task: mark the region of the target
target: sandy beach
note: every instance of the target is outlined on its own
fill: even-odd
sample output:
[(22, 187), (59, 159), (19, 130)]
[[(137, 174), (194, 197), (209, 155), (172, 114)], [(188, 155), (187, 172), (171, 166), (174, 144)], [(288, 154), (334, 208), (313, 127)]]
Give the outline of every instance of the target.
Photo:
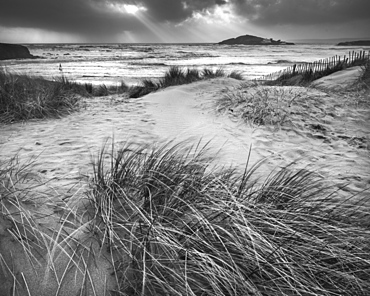
[[(358, 66), (317, 80), (312, 87), (278, 86), (263, 86), (228, 78), (220, 78), (167, 88), (138, 99), (130, 99), (121, 94), (98, 98), (86, 98), (81, 101), (81, 110), (60, 119), (37, 120), (1, 126), (0, 141), (0, 152), (2, 160), (17, 156), (20, 163), (32, 162), (30, 181), (45, 184), (39, 189), (36, 204), (40, 207), (24, 205), (33, 215), (40, 215), (40, 210), (49, 215), (37, 221), (42, 227), (49, 228), (51, 224), (58, 230), (59, 213), (54, 212), (53, 203), (62, 203), (78, 212), (88, 189), (88, 183), (92, 176), (92, 164), (105, 144), (108, 148), (113, 141), (118, 147), (127, 141), (137, 146), (156, 145), (170, 141), (194, 144), (200, 141), (208, 145), (209, 153), (217, 156), (214, 164), (220, 166), (235, 166), (242, 173), (248, 162), (248, 168), (259, 162), (264, 161), (255, 175), (264, 178), (272, 171), (295, 162), (295, 167), (312, 170), (324, 177), (328, 184), (338, 197), (345, 199), (352, 195), (364, 196), (369, 194), (370, 180), (370, 100), (359, 91), (346, 91), (361, 70)], [(254, 125), (243, 120), (238, 109), (231, 109), (220, 112), (218, 106), (219, 101), (226, 93), (239, 91), (252, 92), (266, 92), (273, 96), (280, 96), (293, 102), (287, 111), (288, 121), (282, 126)], [(42, 290), (45, 295), (75, 295), (77, 285), (61, 285), (59, 293), (52, 289), (54, 278), (46, 280), (43, 274), (35, 275), (24, 257), (20, 256), (15, 264), (19, 279), (26, 278), (33, 292)], [(0, 223), (0, 254), (6, 254), (10, 249), (22, 253), (20, 246), (7, 231), (7, 223)], [(102, 259), (93, 275), (102, 285), (99, 295), (103, 295), (103, 285), (113, 285), (113, 280), (108, 275), (109, 265)], [(3, 287), (0, 294), (5, 295), (12, 286), (13, 279), (2, 276)], [(60, 256), (61, 262), (69, 259)], [(108, 253), (98, 258), (109, 257)], [(99, 248), (92, 243), (92, 248)], [(42, 267), (36, 269), (41, 273)]]
[[(241, 85), (239, 81), (228, 78), (220, 78), (167, 88), (138, 99), (130, 99), (121, 94), (99, 98), (88, 98), (81, 101), (81, 111), (60, 119), (37, 120), (3, 126), (0, 138), (0, 150), (3, 158), (10, 158), (17, 155), (22, 162), (34, 159), (34, 171), (57, 191), (64, 189), (68, 191), (78, 182), (85, 182), (91, 173), (91, 162), (105, 144), (131, 142), (140, 145), (152, 145), (169, 141), (195, 143), (199, 141), (208, 144), (212, 152), (217, 155), (220, 164), (238, 166), (242, 172), (247, 163), (249, 152), (251, 148), (250, 166), (265, 158), (266, 171), (297, 161), (299, 165), (321, 171), (326, 177), (331, 178), (340, 186), (346, 183), (354, 190), (363, 190), (370, 185), (369, 159), (370, 113), (366, 100), (358, 92), (332, 91), (332, 89), (345, 87), (345, 76), (349, 86), (353, 81), (353, 71), (360, 71), (359, 67), (350, 71), (343, 71), (315, 81), (315, 87), (290, 87)], [(225, 112), (217, 112), (217, 100), (227, 92), (231, 92), (245, 89), (252, 93), (258, 90), (266, 90), (273, 96), (284, 96), (287, 100), (295, 99), (288, 111), (290, 122), (282, 126), (259, 126), (248, 124), (237, 116), (238, 110), (229, 110)]]

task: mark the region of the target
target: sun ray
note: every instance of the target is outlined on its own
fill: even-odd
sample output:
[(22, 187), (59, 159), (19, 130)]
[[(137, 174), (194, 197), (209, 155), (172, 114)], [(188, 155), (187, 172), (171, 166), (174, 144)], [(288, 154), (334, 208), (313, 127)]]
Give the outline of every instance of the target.
[(149, 38), (153, 40), (155, 39), (159, 41), (156, 42), (166, 42), (167, 39), (168, 41), (168, 34), (158, 25), (154, 22), (143, 12), (144, 13), (136, 13), (135, 16), (146, 28), (151, 34), (155, 36), (155, 38)]

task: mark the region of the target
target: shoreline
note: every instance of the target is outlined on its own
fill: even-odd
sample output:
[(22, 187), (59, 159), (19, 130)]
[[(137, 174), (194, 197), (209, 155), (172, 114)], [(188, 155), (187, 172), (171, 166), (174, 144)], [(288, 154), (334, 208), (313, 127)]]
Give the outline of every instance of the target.
[[(62, 64), (64, 73), (68, 79), (81, 82), (94, 83), (98, 80), (110, 85), (120, 83), (122, 79), (127, 84), (136, 84), (143, 79), (160, 78), (169, 67), (176, 66), (191, 68), (198, 67), (223, 67), (226, 72), (236, 71), (243, 72), (244, 77), (250, 79), (258, 78), (284, 69), (295, 64), (313, 62), (326, 57), (341, 56), (348, 54), (348, 50), (368, 50), (361, 47), (339, 48), (328, 45), (299, 45), (293, 52), (283, 47), (275, 47), (267, 48), (242, 46), (236, 47), (220, 47), (195, 45), (190, 47), (183, 45), (126, 45), (122, 47), (101, 44), (105, 47), (85, 47), (86, 45), (55, 46), (49, 45), (45, 47), (38, 45), (30, 48), (32, 54), (43, 58), (29, 61), (12, 61), (2, 64), (8, 66), (17, 73), (41, 76), (49, 80), (60, 76), (59, 65)], [(94, 76), (92, 79), (82, 76)]]

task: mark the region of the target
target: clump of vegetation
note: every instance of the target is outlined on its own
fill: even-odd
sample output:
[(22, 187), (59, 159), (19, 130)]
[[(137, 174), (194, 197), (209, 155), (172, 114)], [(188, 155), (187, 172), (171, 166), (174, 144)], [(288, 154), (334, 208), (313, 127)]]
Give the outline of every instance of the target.
[(327, 67), (321, 70), (315, 70), (315, 71), (311, 68), (309, 68), (305, 71), (302, 72), (298, 74), (294, 71), (290, 73), (285, 73), (276, 79), (275, 83), (279, 84), (280, 85), (307, 85), (313, 81), (339, 71), (343, 70), (345, 67), (342, 62), (338, 62), (338, 63), (331, 67)]
[(226, 74), (224, 70), (225, 69), (219, 68), (214, 71), (213, 70), (208, 68), (204, 68), (202, 71), (202, 74), (204, 78), (212, 78), (225, 77), (226, 75)]
[(244, 78), (241, 72), (237, 71), (232, 71), (228, 76), (228, 77), (238, 80), (244, 80)]
[(76, 209), (69, 207), (67, 203), (51, 197), (49, 192), (45, 192), (46, 185), (33, 170), (33, 165), (37, 159), (32, 159), (25, 163), (20, 162), (17, 157), (10, 159), (0, 159), (0, 229), (1, 233), (0, 256), (0, 295), (108, 295), (108, 291), (114, 288), (109, 279), (108, 269), (112, 265), (106, 260), (107, 255), (97, 242), (87, 232), (87, 225), (77, 213)]
[(362, 74), (359, 80), (360, 84), (365, 88), (369, 90), (370, 90), (370, 60), (362, 66), (363, 73)]
[(165, 146), (154, 149), (138, 148), (128, 145), (118, 150), (102, 151), (95, 165), (94, 189), (90, 196), (92, 204), (92, 219), (96, 222), (94, 230), (99, 241), (108, 246), (116, 260), (114, 266), (118, 287), (116, 292), (126, 295), (347, 295), (365, 295), (370, 288), (370, 245), (369, 216), (359, 202), (339, 201), (327, 193), (328, 187), (318, 175), (304, 169), (299, 170), (289, 167), (271, 173), (263, 183), (254, 181), (255, 166), (241, 175), (231, 169), (211, 167), (206, 150), (197, 146), (193, 149), (185, 149), (182, 145)]
[(344, 56), (343, 58), (337, 57), (337, 56), (330, 58), (311, 63), (300, 64), (289, 67), (279, 72), (270, 74), (262, 78), (261, 81), (268, 85), (309, 85), (313, 81), (350, 67), (359, 66), (366, 66), (369, 62), (369, 55), (364, 51), (357, 53), (355, 52), (349, 53), (349, 57)]
[[(159, 89), (168, 87), (176, 85), (188, 84), (197, 81), (227, 76), (224, 70), (221, 68), (214, 70), (207, 68), (202, 69), (204, 70), (192, 69), (183, 69), (177, 66), (172, 66), (164, 75), (158, 82), (146, 79), (142, 81), (140, 85), (129, 88), (129, 97), (133, 98), (137, 98), (158, 90)], [(239, 72), (233, 71), (228, 77), (241, 80), (243, 79), (242, 75)]]
[(282, 87), (276, 87), (257, 86), (243, 85), (243, 84), (233, 90), (228, 90), (217, 100), (217, 110), (220, 112), (227, 112), (231, 115), (246, 122), (246, 123), (256, 125), (268, 125), (281, 126), (290, 122), (290, 108), (294, 102), (304, 94), (294, 89), (289, 89)]
[(0, 293), (6, 295), (10, 290), (16, 295), (77, 295), (262, 295), (366, 295), (370, 288), (370, 247), (369, 214), (364, 205), (366, 200), (338, 200), (329, 193), (330, 189), (320, 175), (304, 169), (295, 169), (293, 165), (273, 172), (263, 180), (255, 177), (258, 164), (241, 174), (232, 168), (214, 167), (215, 160), (202, 145), (189, 147), (183, 144), (169, 144), (158, 147), (139, 147), (128, 144), (118, 149), (103, 149), (95, 162), (93, 179), (84, 204), (79, 210), (68, 208), (68, 201), (55, 204), (48, 198), (49, 207), (36, 191), (38, 187), (32, 181), (32, 165), (20, 166), (16, 160), (0, 161), (0, 223), (4, 231), (0, 247)]
[(47, 83), (51, 83), (58, 84), (66, 91), (68, 91), (74, 94), (76, 94), (84, 97), (89, 96), (89, 93), (87, 92), (87, 88), (83, 85), (69, 79), (63, 75), (61, 76), (56, 78), (52, 81), (49, 81), (41, 77), (36, 78), (32, 77), (28, 78), (33, 79), (43, 80)]
[(104, 84), (94, 86), (90, 83), (81, 84), (67, 79), (63, 74), (53, 81), (49, 81), (41, 77), (34, 77), (9, 73), (4, 69), (0, 69), (0, 122), (5, 124), (33, 119), (38, 119), (60, 117), (71, 113), (79, 108), (79, 101), (80, 97), (99, 96), (105, 96), (113, 94), (127, 93), (129, 88), (123, 81), (118, 85), (113, 85), (108, 87)]
[(6, 72), (3, 68), (0, 71), (0, 123), (9, 123), (37, 118), (58, 117), (70, 113), (78, 108), (78, 94), (87, 94), (82, 86), (69, 81), (63, 77), (56, 81), (48, 81), (42, 78), (35, 78), (25, 75), (17, 75)]
[(85, 83), (84, 86), (88, 94), (99, 97), (100, 96), (105, 96), (118, 94), (127, 93), (129, 89), (129, 87), (125, 82), (121, 81), (120, 84), (116, 85), (112, 85), (108, 86), (104, 84), (97, 85), (95, 86), (91, 83)]

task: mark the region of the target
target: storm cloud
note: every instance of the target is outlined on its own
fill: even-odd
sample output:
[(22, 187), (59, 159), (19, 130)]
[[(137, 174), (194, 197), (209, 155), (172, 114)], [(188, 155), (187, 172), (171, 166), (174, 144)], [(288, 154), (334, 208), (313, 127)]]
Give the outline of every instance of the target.
[(140, 5), (148, 9), (148, 14), (157, 21), (162, 22), (168, 22), (179, 23), (189, 18), (196, 12), (204, 12), (217, 6), (226, 4), (226, 2), (222, 0), (161, 0), (139, 0), (133, 2), (137, 5)]
[(370, 25), (370, 0), (364, 0), (1, 0), (0, 7), (0, 27), (15, 28), (25, 28), (42, 29), (54, 32), (101, 36), (118, 34), (127, 31), (135, 34), (139, 34), (147, 29), (138, 15), (131, 14), (124, 10), (124, 5), (132, 5), (143, 8), (140, 12), (142, 17), (156, 24), (177, 25), (192, 18), (195, 14), (211, 16), (217, 7), (226, 7), (233, 15), (244, 23), (248, 23), (268, 28), (277, 25), (303, 26), (324, 24), (349, 23), (359, 21)]
[(226, 2), (222, 0), (188, 0), (184, 1), (176, 0), (95, 0), (1, 0), (0, 9), (0, 26), (9, 27), (37, 28), (51, 30), (59, 32), (68, 32), (80, 34), (90, 33), (101, 34), (108, 32), (112, 33), (126, 31), (137, 31), (143, 26), (133, 14), (123, 13), (116, 8), (125, 4), (129, 4), (139, 6), (145, 8), (145, 14), (153, 21), (160, 23), (164, 22), (179, 23), (192, 16), (193, 12), (201, 12), (216, 6), (225, 4)]
[(370, 1), (366, 0), (232, 0), (234, 7), (234, 12), (254, 23), (267, 26), (274, 25), (307, 25), (330, 24), (366, 20), (370, 22)]
[(103, 34), (108, 31), (114, 33), (126, 30), (134, 29), (140, 27), (140, 24), (133, 15), (127, 14), (124, 16), (108, 6), (106, 1), (80, 0), (2, 0), (0, 12), (0, 25), (7, 27), (16, 27), (44, 29), (59, 32), (66, 32), (80, 34)]

